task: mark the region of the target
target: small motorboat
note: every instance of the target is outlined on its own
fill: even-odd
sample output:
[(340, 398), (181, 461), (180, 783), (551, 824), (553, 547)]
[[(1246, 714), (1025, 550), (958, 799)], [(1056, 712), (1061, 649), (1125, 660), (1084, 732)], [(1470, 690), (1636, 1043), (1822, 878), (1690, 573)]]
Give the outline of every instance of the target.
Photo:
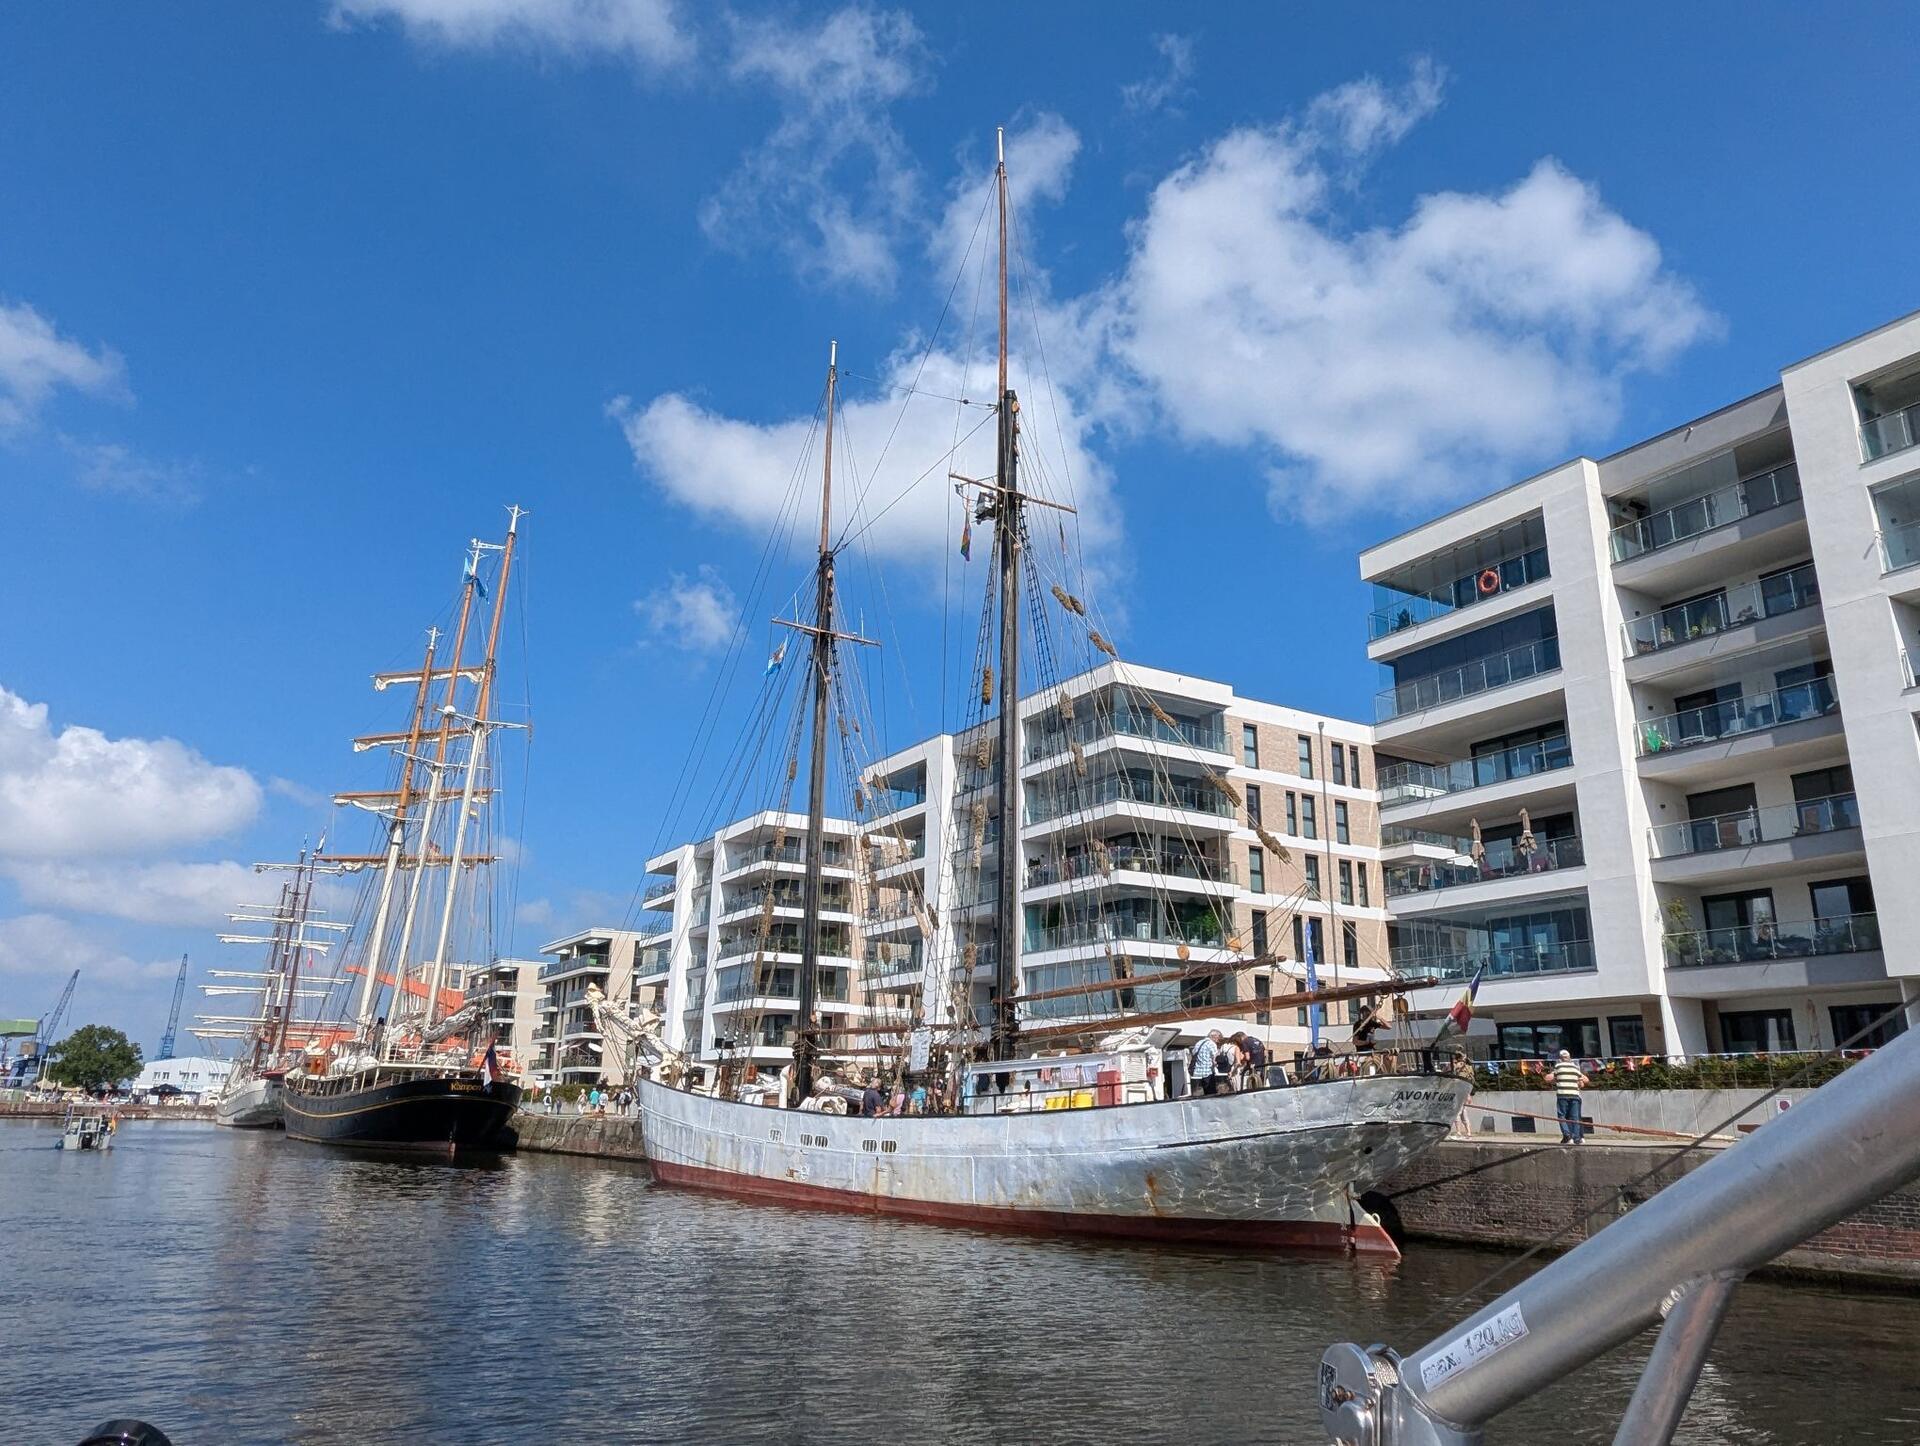
[(66, 1114), (58, 1148), (70, 1150), (106, 1150), (111, 1148), (117, 1122), (110, 1113), (81, 1111), (70, 1109)]

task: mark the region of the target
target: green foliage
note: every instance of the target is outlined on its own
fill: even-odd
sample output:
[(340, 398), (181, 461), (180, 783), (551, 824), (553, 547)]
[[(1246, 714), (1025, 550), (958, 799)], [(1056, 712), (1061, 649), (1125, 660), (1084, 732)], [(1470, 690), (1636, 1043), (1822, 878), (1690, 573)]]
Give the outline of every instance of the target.
[(94, 1092), (131, 1080), (141, 1071), (142, 1050), (120, 1031), (104, 1025), (87, 1025), (76, 1030), (52, 1049), (47, 1075), (56, 1083)]
[[(1589, 1069), (1588, 1091), (1627, 1090), (1767, 1088), (1793, 1081), (1795, 1087), (1813, 1087), (1831, 1080), (1856, 1060), (1850, 1057), (1824, 1058), (1812, 1055), (1754, 1055), (1705, 1057), (1677, 1065), (1656, 1057), (1630, 1070), (1621, 1062), (1611, 1062)], [(1474, 1070), (1475, 1090), (1550, 1091), (1554, 1087), (1549, 1064), (1522, 1074), (1515, 1063), (1496, 1070), (1480, 1063)]]

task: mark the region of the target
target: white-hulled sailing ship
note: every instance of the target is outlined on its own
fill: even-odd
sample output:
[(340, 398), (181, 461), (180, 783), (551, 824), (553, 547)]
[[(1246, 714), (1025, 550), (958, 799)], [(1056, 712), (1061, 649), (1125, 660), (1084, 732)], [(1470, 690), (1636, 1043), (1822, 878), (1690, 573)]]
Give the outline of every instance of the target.
[(485, 945), (491, 934), (491, 895), (480, 876), (494, 861), (485, 820), (497, 791), (492, 743), (506, 724), (493, 716), (500, 638), (521, 512), (514, 507), (503, 542), (472, 541), (465, 555), (449, 650), (439, 654), (440, 632), (432, 629), (419, 667), (375, 676), (375, 690), (411, 686), (413, 701), (407, 729), (355, 738), (355, 751), (386, 749), (394, 758), (388, 788), (335, 795), (334, 802), (378, 816), (381, 851), (363, 855), (321, 854), (321, 866), (372, 874), (371, 917), (347, 973), (356, 982), (346, 1014), (330, 1038), (311, 1042), (283, 1083), (287, 1135), (308, 1142), (445, 1156), (500, 1149), (520, 1094), (492, 1047), (476, 1055), (470, 1038), (479, 1012), (452, 983), (465, 967), (455, 950)]
[(322, 1001), (335, 979), (315, 972), (316, 956), (326, 955), (349, 926), (314, 918), (313, 892), (316, 876), (326, 871), (305, 849), (292, 865), (256, 865), (257, 871), (286, 870), (292, 876), (282, 883), (276, 903), (268, 906), (242, 906), (227, 916), (232, 923), (249, 929), (263, 927), (269, 932), (227, 932), (217, 936), (223, 945), (266, 946), (261, 970), (213, 969), (201, 991), (211, 999), (253, 1004), (248, 1014), (210, 1013), (201, 1015), (194, 1035), (207, 1040), (240, 1041), (243, 1047), (214, 1103), (216, 1123), (233, 1128), (273, 1129), (283, 1126), (283, 1078), (323, 1027), (302, 1017), (301, 1001)]
[[(1036, 568), (1027, 521), (1028, 504), (1073, 509), (1024, 489), (1018, 399), (1008, 383), (1007, 182), (1004, 152), (994, 174), (999, 216), (997, 446), (991, 478), (954, 477), (971, 521), (994, 526), (994, 575), (982, 617), (978, 722), (958, 736), (984, 791), (956, 815), (950, 851), (981, 892), (941, 920), (911, 891), (896, 908), (916, 918), (930, 987), (892, 1021), (874, 1015), (828, 1028), (818, 1016), (824, 929), (821, 913), (828, 757), (845, 760), (861, 722), (847, 717), (840, 651), (868, 641), (838, 630), (832, 504), (837, 367), (830, 361), (825, 398), (820, 541), (810, 617), (785, 624), (809, 641), (808, 699), (796, 701), (786, 787), (798, 777), (800, 736), (810, 738), (801, 917), (797, 940), (772, 940), (777, 893), (765, 895), (744, 993), (797, 996), (791, 1065), (770, 1083), (753, 1066), (702, 1070), (659, 1040), (659, 1017), (593, 997), (605, 1036), (623, 1044), (633, 1065), (646, 1154), (659, 1181), (747, 1197), (1003, 1228), (1394, 1252), (1391, 1240), (1359, 1195), (1447, 1134), (1468, 1090), (1448, 1058), (1379, 1056), (1365, 1070), (1285, 1087), (1169, 1099), (1167, 1047), (1184, 1021), (1248, 1012), (1248, 1005), (1196, 1000), (1221, 976), (1274, 960), (1243, 955), (1229, 918), (1220, 918), (1202, 959), (1183, 941), (1175, 957), (1126, 958), (1117, 947), (1094, 980), (1021, 996), (1022, 887), (1030, 865), (1018, 828), (1023, 626), (1043, 627), (1037, 611), (1049, 591), (1072, 620), (1086, 619), (1086, 605)], [(863, 1061), (887, 1072), (888, 1089), (929, 1086), (930, 1113), (847, 1118), (847, 1080)], [(1093, 819), (1103, 797), (1076, 744), (1063, 807)], [(1034, 1004), (1085, 994), (1087, 1012), (1071, 1024), (1034, 1027)], [(1287, 1008), (1396, 991), (1378, 983), (1292, 995)], [(1042, 681), (1067, 737), (1075, 737), (1072, 694)], [(1079, 862), (1093, 869), (1104, 847), (1087, 826)], [(1136, 716), (1171, 721), (1145, 693), (1129, 701)], [(1231, 784), (1209, 770), (1210, 805), (1235, 798)], [(929, 1020), (924, 1003), (944, 991), (953, 1002), (942, 1021)], [(797, 988), (774, 986), (788, 974), (787, 950), (798, 952)], [(1253, 829), (1276, 858), (1288, 854), (1254, 819)], [(991, 974), (986, 1008), (975, 1007), (975, 980)], [(1113, 657), (1113, 647), (1089, 628), (1090, 645)], [(747, 1017), (746, 1036), (776, 1042)], [(866, 845), (907, 844), (869, 833)], [(1190, 1007), (1136, 1007), (1153, 998)], [(789, 848), (781, 822), (772, 851)]]

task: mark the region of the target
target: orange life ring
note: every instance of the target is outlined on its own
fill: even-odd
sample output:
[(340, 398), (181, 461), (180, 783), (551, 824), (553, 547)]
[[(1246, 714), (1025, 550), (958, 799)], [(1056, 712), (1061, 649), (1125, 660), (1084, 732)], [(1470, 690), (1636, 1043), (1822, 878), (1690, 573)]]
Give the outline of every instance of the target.
[(1500, 591), (1502, 579), (1500, 573), (1496, 568), (1489, 567), (1478, 576), (1478, 590), (1483, 595), (1490, 595)]

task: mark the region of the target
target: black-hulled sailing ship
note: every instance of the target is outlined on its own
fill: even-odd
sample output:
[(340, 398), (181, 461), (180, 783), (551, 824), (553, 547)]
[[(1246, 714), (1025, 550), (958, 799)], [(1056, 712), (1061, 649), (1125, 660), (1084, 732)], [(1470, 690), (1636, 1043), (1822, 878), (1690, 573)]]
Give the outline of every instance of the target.
[(485, 942), (489, 913), (487, 830), (482, 823), (496, 794), (493, 742), (504, 725), (493, 716), (500, 637), (521, 512), (514, 507), (503, 542), (472, 541), (465, 555), (449, 650), (439, 653), (440, 631), (431, 630), (418, 668), (374, 676), (375, 690), (411, 686), (413, 699), (408, 728), (354, 739), (355, 751), (387, 749), (394, 760), (386, 789), (337, 794), (334, 803), (372, 813), (381, 820), (382, 851), (363, 855), (322, 855), (321, 863), (351, 871), (378, 870), (370, 920), (348, 972), (357, 982), (350, 1010), (334, 1041), (312, 1045), (284, 1083), (284, 1116), (289, 1137), (317, 1143), (442, 1156), (501, 1149), (522, 1090), (504, 1077), (491, 1046), (476, 1058), (471, 1037), (477, 1013), (449, 983), (463, 966), (453, 953), (465, 934), (469, 945)]

